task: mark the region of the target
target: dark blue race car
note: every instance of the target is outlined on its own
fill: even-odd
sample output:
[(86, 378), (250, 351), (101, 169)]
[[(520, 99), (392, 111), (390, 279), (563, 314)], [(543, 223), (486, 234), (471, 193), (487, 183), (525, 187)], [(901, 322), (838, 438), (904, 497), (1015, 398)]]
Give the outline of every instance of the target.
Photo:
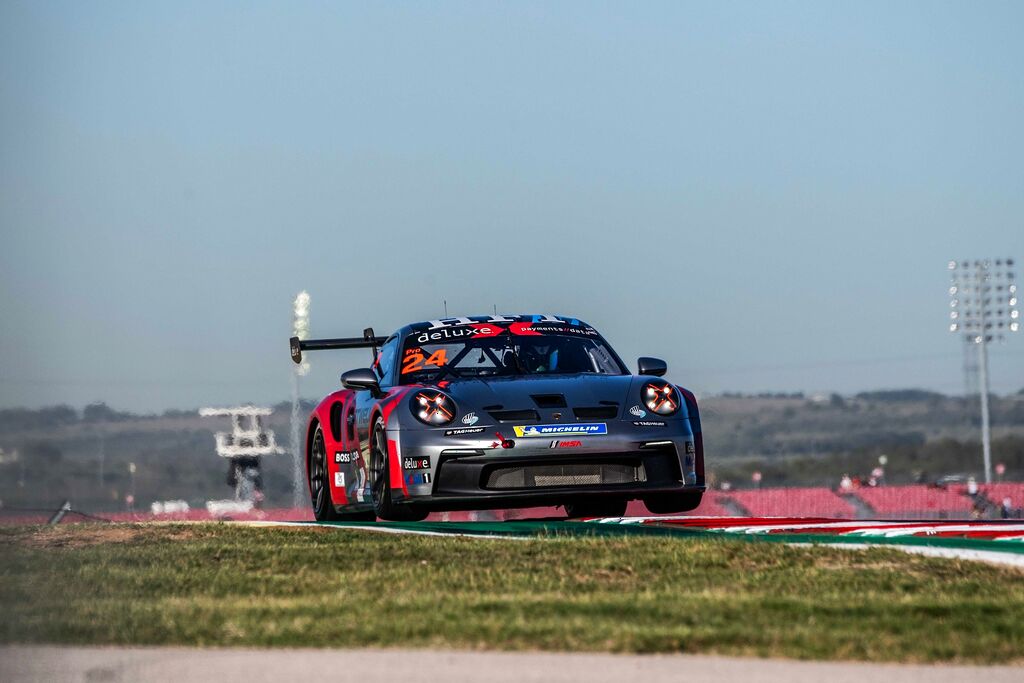
[(307, 475), (315, 515), (318, 520), (365, 519), (416, 520), (432, 511), (561, 505), (571, 517), (621, 516), (629, 500), (640, 499), (656, 514), (696, 509), (706, 486), (699, 412), (693, 394), (662, 379), (667, 364), (655, 358), (641, 358), (634, 376), (595, 328), (577, 319), (550, 315), (507, 315), (446, 318), (407, 325), (384, 339), (367, 329), (361, 338), (290, 340), (293, 361), (301, 362), (303, 350), (371, 348), (372, 367), (347, 371), (340, 377), (344, 388), (324, 398), (310, 416), (306, 438)]

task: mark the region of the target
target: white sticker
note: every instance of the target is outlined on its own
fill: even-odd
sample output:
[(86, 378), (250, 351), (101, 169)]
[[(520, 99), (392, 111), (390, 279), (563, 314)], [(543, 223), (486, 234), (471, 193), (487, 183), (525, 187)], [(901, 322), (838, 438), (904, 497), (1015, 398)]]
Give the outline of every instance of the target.
[(474, 425), (479, 419), (474, 412), (470, 412), (464, 416), (462, 420), (463, 424), (470, 425)]
[(342, 472), (336, 472), (334, 475), (334, 483), (335, 487), (342, 488), (345, 486), (344, 473)]

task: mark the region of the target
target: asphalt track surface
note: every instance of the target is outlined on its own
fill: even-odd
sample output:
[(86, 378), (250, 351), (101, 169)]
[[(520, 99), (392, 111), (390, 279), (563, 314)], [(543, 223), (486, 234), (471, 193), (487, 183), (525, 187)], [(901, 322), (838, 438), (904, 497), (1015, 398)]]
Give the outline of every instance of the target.
[(1024, 667), (1004, 666), (989, 667), (938, 665), (913, 665), (749, 659), (696, 655), (634, 655), (476, 652), (407, 650), (283, 650), (24, 646), (0, 646), (0, 680), (10, 683), (35, 682), (116, 683), (134, 681), (178, 683), (185, 681), (242, 681), (248, 683), (327, 680), (391, 683), (397, 680), (440, 681), (447, 683), (541, 683), (621, 681), (711, 683), (730, 681), (761, 681), (769, 683), (860, 683), (883, 680), (887, 683), (961, 683), (974, 680), (995, 683), (1024, 681)]

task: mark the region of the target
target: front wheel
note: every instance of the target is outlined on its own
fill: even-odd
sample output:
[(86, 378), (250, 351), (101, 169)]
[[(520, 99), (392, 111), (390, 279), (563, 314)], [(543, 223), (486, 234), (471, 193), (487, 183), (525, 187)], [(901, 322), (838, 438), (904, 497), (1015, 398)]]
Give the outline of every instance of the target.
[(564, 505), (568, 518), (593, 517), (620, 517), (624, 516), (627, 508), (628, 500), (612, 498), (611, 499), (597, 498), (596, 499), (579, 501)]
[(660, 494), (646, 497), (642, 500), (652, 514), (666, 514), (688, 512), (697, 508), (701, 503), (703, 492), (699, 491), (685, 491), (687, 492)]
[(383, 421), (378, 417), (373, 429), (371, 445), (371, 491), (374, 508), (377, 517), (385, 520), (398, 521), (421, 521), (428, 515), (427, 511), (408, 505), (397, 505), (393, 502), (390, 484), (390, 464), (388, 454), (386, 432)]

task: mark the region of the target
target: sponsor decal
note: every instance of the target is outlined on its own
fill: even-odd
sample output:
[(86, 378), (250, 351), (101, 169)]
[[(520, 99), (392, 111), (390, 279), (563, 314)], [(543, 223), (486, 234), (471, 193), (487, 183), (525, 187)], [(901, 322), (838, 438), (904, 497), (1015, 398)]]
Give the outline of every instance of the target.
[(412, 348), (406, 350), (406, 354), (402, 365), (401, 374), (407, 374), (419, 371), (425, 369), (425, 366), (443, 367), (447, 362), (446, 350), (443, 348), (436, 351), (427, 357), (421, 348)]
[(470, 412), (462, 418), (462, 423), (470, 426), (476, 424), (479, 420), (479, 419), (474, 412)]
[(629, 409), (629, 413), (634, 416), (638, 418), (642, 418), (646, 416), (646, 412), (640, 405), (635, 405)]
[(413, 473), (405, 475), (405, 481), (407, 486), (425, 484), (429, 484), (431, 481), (431, 475), (428, 471), (423, 473)]
[(667, 423), (663, 421), (657, 421), (643, 420), (641, 421), (634, 421), (633, 424), (634, 426), (643, 427), (666, 427)]
[(495, 432), (495, 436), (497, 437), (497, 441), (491, 442), (490, 448), (494, 449), (500, 447), (504, 449), (510, 449), (515, 447), (515, 441), (510, 439), (505, 439), (500, 432)]
[(597, 336), (597, 331), (590, 327), (584, 327), (580, 321), (575, 319), (563, 319), (550, 315), (522, 316), (508, 317), (497, 315), (482, 319), (474, 320), (467, 317), (446, 318), (428, 321), (430, 326), (426, 331), (416, 334), (415, 339), (418, 344), (426, 344), (473, 337), (490, 337), (497, 336), (507, 331), (515, 335), (570, 334), (589, 336)]
[[(453, 317), (428, 321), (430, 324), (430, 330), (435, 330), (458, 326), (468, 326), (478, 324), (477, 321), (467, 317)], [(510, 317), (495, 315), (487, 317), (485, 322), (496, 323), (511, 323), (523, 319), (520, 316)], [(534, 322), (543, 321), (557, 323), (561, 322), (557, 317), (549, 315), (544, 315), (540, 316), (530, 316)]]
[(560, 448), (575, 448), (580, 447), (583, 445), (581, 441), (577, 440), (559, 441), (561, 440), (554, 440), (550, 442), (549, 448), (553, 449)]
[(482, 433), (485, 429), (485, 427), (474, 427), (470, 428), (461, 428), (449, 429), (444, 431), (444, 436), (458, 436), (476, 434)]
[(590, 423), (588, 424), (559, 424), (516, 426), (512, 427), (517, 437), (524, 438), (566, 435), (602, 435), (607, 434), (607, 427), (605, 423)]
[(353, 462), (358, 455), (358, 451), (351, 451), (347, 452), (335, 452), (335, 456), (334, 459), (335, 463), (340, 464), (349, 463)]
[(422, 457), (407, 457), (403, 458), (403, 469), (407, 470), (430, 469), (431, 465), (430, 457), (426, 456)]
[(498, 336), (506, 329), (497, 325), (483, 323), (481, 324), (474, 324), (464, 327), (442, 328), (438, 330), (422, 332), (415, 337), (416, 342), (420, 344), (437, 343), (474, 337), (482, 338)]
[(340, 488), (344, 488), (345, 484), (344, 472), (335, 472), (334, 475), (334, 486)]
[(693, 442), (687, 441), (685, 444), (685, 453), (689, 455), (691, 454), (695, 454), (695, 448)]

